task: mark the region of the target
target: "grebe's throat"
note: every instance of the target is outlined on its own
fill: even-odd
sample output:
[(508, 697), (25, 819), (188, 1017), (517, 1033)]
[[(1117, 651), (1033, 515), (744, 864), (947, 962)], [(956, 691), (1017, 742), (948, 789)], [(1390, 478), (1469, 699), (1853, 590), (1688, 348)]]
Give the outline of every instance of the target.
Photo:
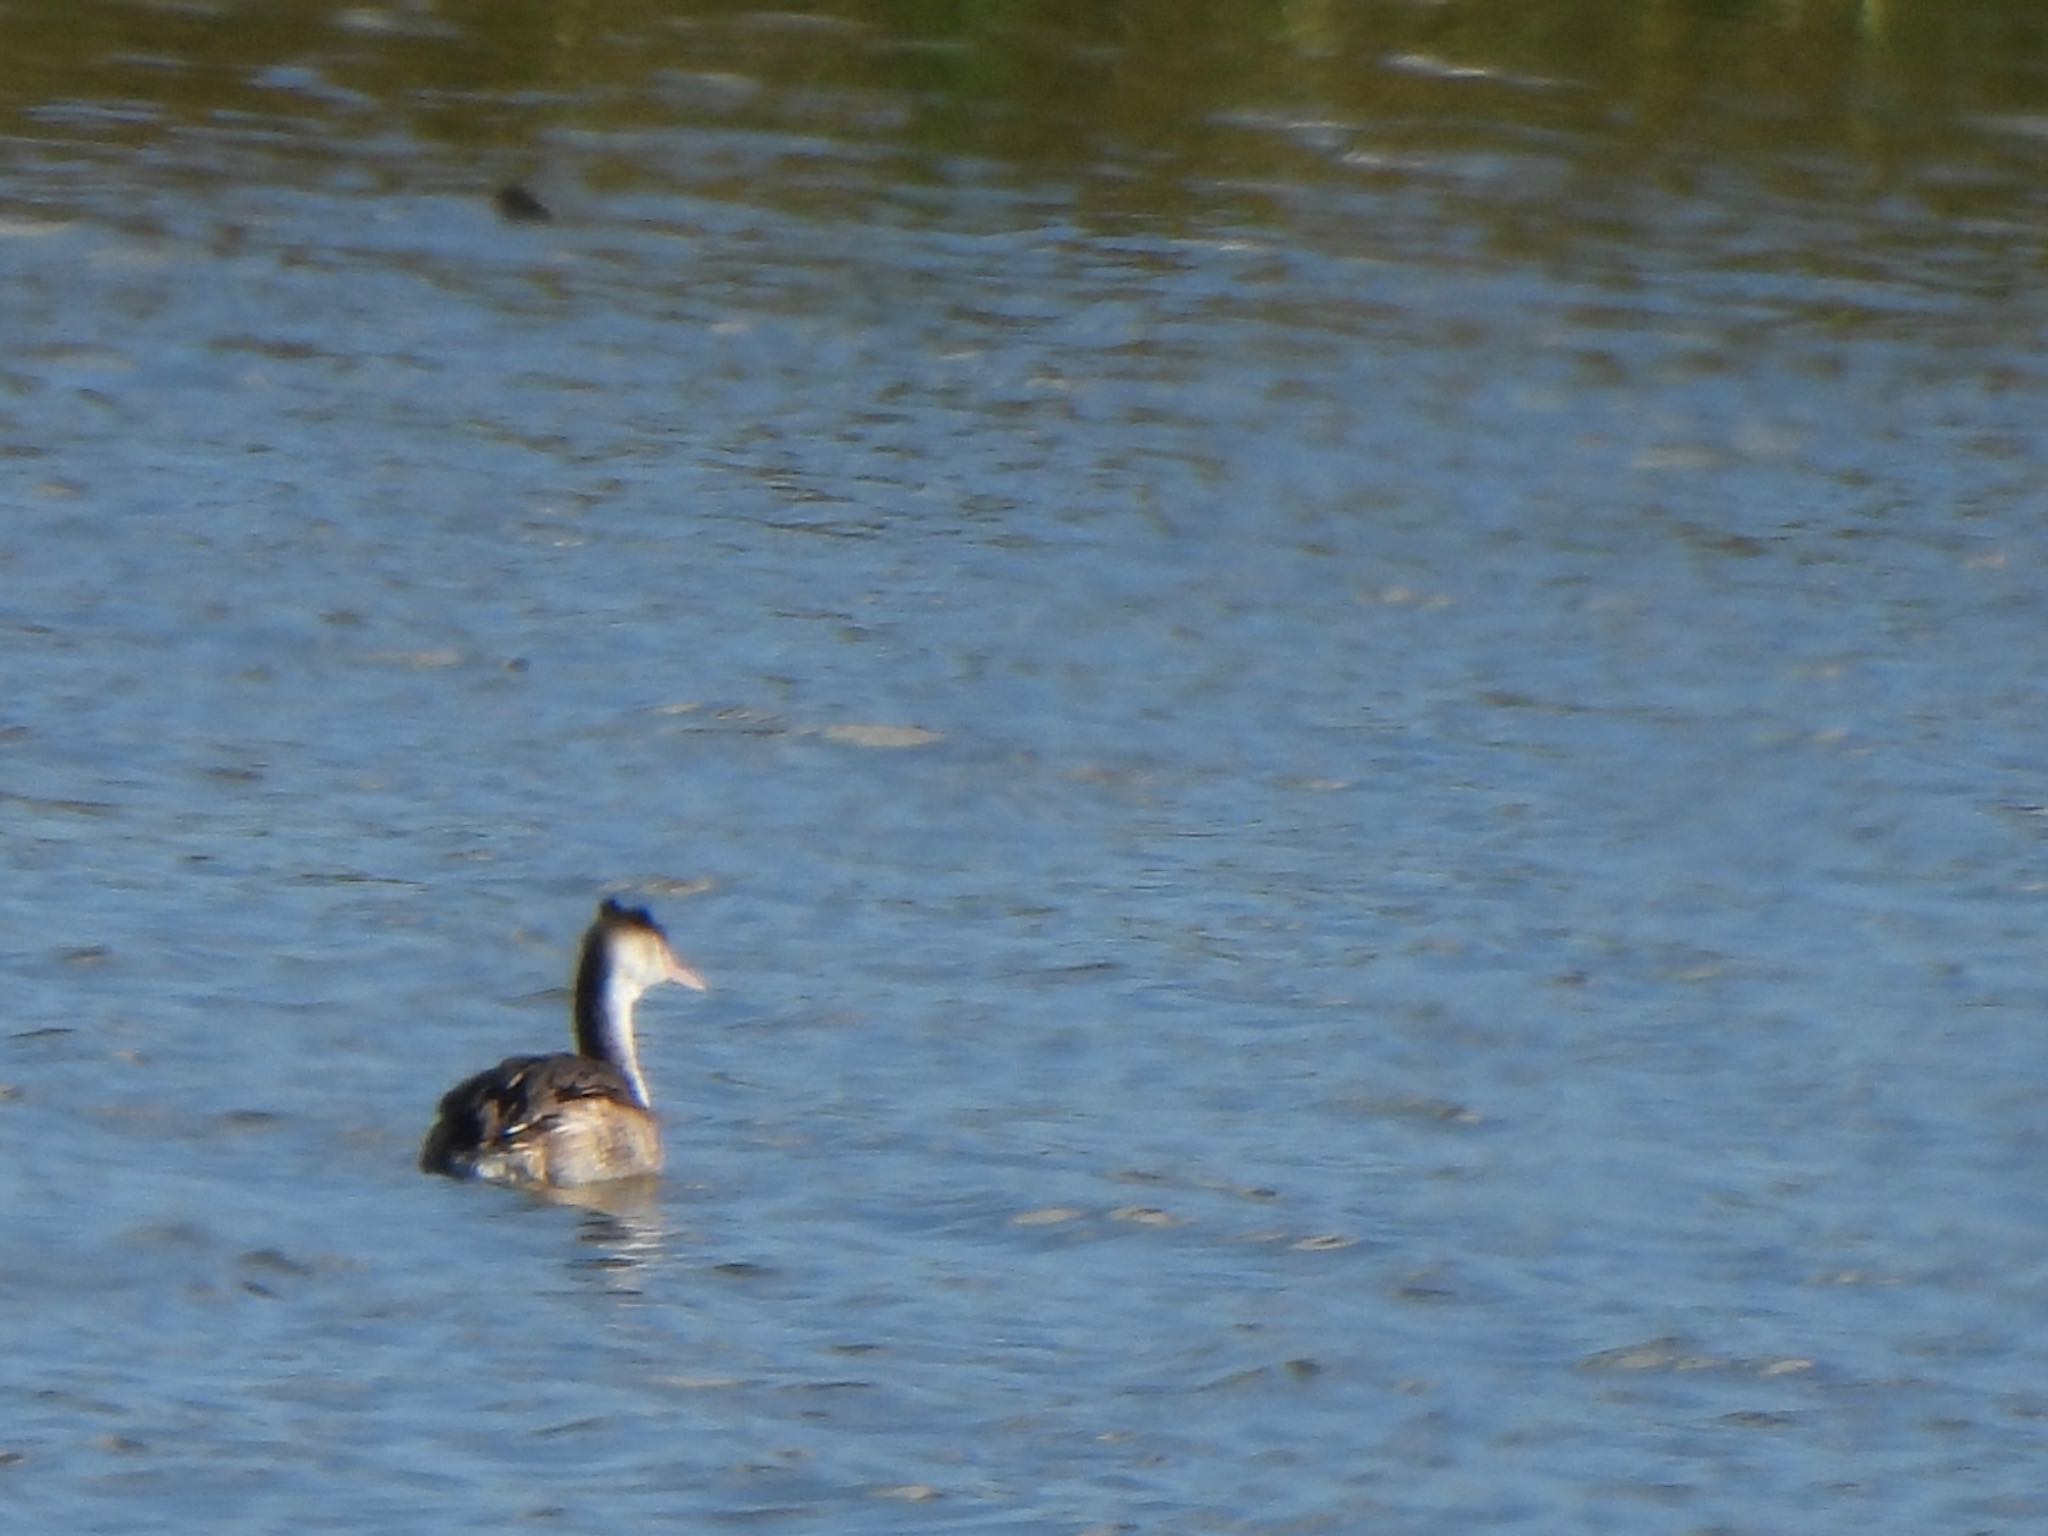
[(609, 1063), (624, 1075), (640, 1108), (651, 1108), (651, 1098), (638, 1059), (633, 1013), (643, 988), (617, 964), (609, 935), (601, 924), (587, 935), (576, 978), (574, 1009), (574, 1034), (577, 1053)]

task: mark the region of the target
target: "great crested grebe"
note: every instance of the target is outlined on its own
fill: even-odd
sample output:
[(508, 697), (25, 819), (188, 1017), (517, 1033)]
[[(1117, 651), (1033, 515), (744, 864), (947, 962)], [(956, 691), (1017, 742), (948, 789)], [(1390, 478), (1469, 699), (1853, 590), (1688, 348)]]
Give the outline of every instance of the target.
[(664, 1162), (660, 1132), (637, 1056), (632, 1011), (648, 988), (669, 981), (703, 992), (707, 983), (674, 955), (665, 932), (644, 908), (630, 908), (606, 897), (583, 941), (574, 985), (574, 1052), (512, 1057), (460, 1083), (444, 1096), (419, 1156), (422, 1171), (513, 1184), (569, 1187), (659, 1172)]

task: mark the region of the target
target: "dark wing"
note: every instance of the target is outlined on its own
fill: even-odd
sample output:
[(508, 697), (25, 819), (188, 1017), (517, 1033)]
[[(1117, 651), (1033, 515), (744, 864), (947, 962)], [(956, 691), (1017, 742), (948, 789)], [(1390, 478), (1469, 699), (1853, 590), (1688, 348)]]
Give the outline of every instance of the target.
[(607, 1098), (638, 1108), (629, 1084), (611, 1064), (572, 1053), (512, 1057), (458, 1084), (442, 1097), (437, 1117), (421, 1151), (421, 1167), (429, 1172), (456, 1172), (478, 1154), (502, 1146), (519, 1135), (546, 1131), (558, 1110), (575, 1101)]

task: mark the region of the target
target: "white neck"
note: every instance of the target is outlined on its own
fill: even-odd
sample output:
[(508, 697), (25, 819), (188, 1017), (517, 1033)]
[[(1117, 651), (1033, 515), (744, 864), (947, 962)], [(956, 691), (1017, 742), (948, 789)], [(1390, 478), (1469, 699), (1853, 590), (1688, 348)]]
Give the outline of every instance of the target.
[(639, 1106), (651, 1109), (651, 1098), (639, 1063), (633, 1013), (644, 988), (615, 966), (607, 966), (595, 985), (579, 985), (575, 1021), (578, 1052), (610, 1063), (623, 1073)]

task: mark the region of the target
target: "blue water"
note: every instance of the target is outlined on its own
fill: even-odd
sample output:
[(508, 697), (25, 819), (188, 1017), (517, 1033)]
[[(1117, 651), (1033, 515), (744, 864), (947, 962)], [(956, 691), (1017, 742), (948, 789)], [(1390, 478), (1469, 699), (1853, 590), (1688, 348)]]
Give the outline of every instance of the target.
[[(1971, 224), (1824, 188), (1796, 198), (1738, 175), (1560, 213), (1570, 261), (1489, 251), (1465, 197), (1569, 179), (1573, 145), (1516, 145), (1396, 186), (1303, 175), (1259, 222), (1232, 217), (1097, 220), (1085, 185), (934, 164), (897, 185), (852, 136), (787, 143), (708, 128), (556, 136), (546, 225), (501, 223), (472, 167), (404, 137), (329, 144), (285, 109), (269, 124), (166, 127), (139, 156), (52, 128), (3, 173), (0, 546), (0, 922), (13, 1001), (0, 1052), (0, 1495), (25, 1530), (639, 1529), (1348, 1532), (2029, 1530), (2048, 1516), (2037, 1473), (2048, 1323), (2041, 735), (2045, 577), (2038, 197)], [(647, 1065), (668, 1115), (672, 1172), (652, 1199), (570, 1208), (418, 1176), (411, 1159), (440, 1089), (502, 1055), (563, 1040), (570, 949), (601, 892), (649, 900), (714, 991), (647, 1002)], [(759, 174), (755, 198), (603, 187), (606, 166), (683, 160)], [(1319, 137), (1285, 115), (1227, 131)]]

